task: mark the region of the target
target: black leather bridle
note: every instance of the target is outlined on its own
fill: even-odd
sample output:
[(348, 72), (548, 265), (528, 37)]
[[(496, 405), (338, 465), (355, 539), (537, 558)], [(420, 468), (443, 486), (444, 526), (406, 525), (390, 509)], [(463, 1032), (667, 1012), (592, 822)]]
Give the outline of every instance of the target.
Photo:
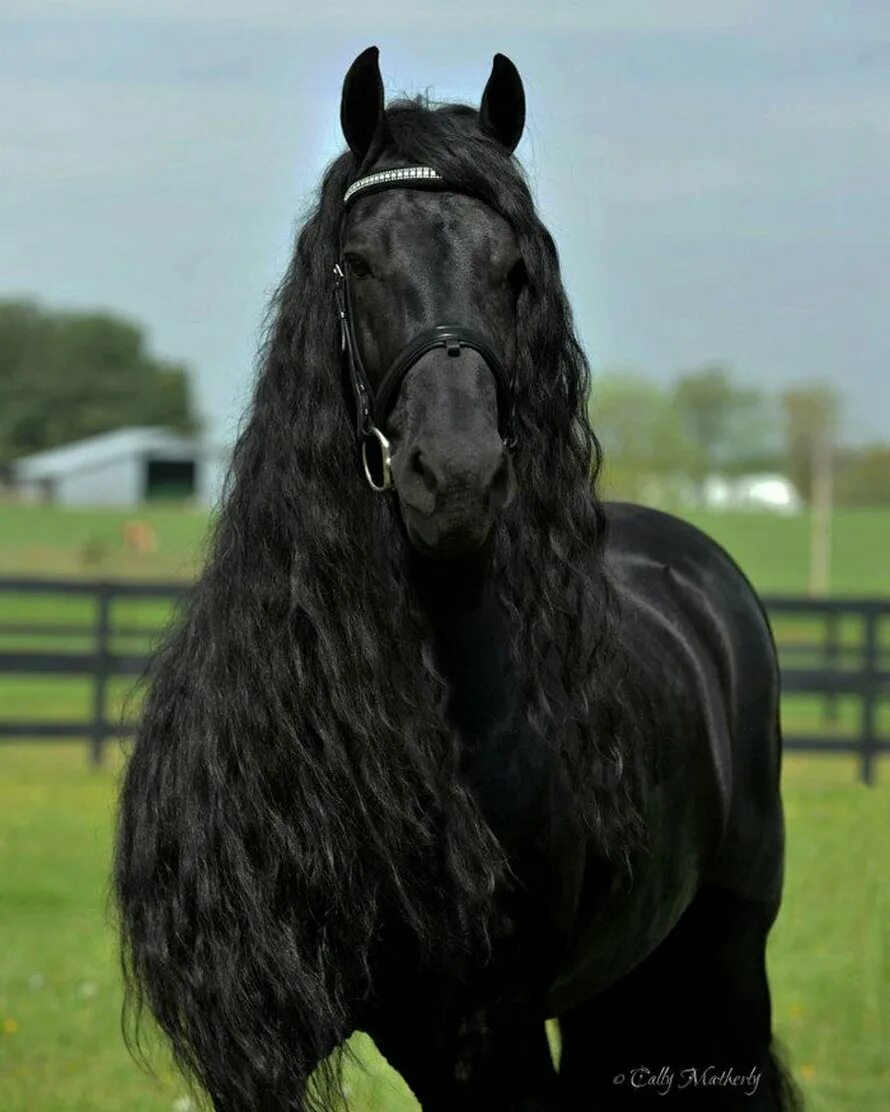
[[(514, 382), (488, 340), (481, 333), (459, 324), (439, 324), (424, 330), (405, 345), (392, 361), (375, 392), (364, 368), (355, 332), (347, 265), (342, 255), (342, 218), (340, 259), (334, 266), (334, 287), (341, 329), (341, 346), (355, 403), (356, 435), (360, 446), (366, 479), (375, 491), (384, 491), (392, 486), (392, 476), (390, 444), (382, 429), (394, 405), (402, 383), (413, 366), (427, 353), (441, 347), (450, 357), (459, 358), (464, 349), (474, 350), (482, 357), (492, 374), (496, 383), (500, 434), (508, 451), (515, 448), (514, 415)], [(404, 167), (372, 174), (354, 183), (344, 197), (344, 218), (350, 202), (357, 196), (387, 188), (450, 188), (436, 172), (427, 167)], [(368, 457), (368, 444), (376, 445), (380, 453), (382, 478), (379, 482), (375, 479)]]

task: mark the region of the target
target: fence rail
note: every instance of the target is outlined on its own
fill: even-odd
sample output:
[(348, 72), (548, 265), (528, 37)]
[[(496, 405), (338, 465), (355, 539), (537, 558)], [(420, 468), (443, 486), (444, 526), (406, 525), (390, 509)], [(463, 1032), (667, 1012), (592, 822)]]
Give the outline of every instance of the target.
[[(143, 676), (151, 660), (153, 644), (166, 623), (137, 624), (131, 618), (119, 624), (114, 621), (114, 611), (121, 602), (159, 602), (171, 608), (187, 594), (188, 584), (170, 583), (0, 578), (0, 675), (83, 677), (92, 682), (91, 711), (87, 720), (6, 719), (0, 707), (0, 740), (88, 740), (92, 762), (100, 763), (107, 739), (132, 734), (134, 722), (114, 721), (109, 709), (109, 682), (119, 677), (133, 680)], [(881, 699), (890, 699), (890, 599), (767, 596), (764, 601), (777, 634), (784, 696), (821, 696), (821, 717), (830, 727), (839, 723), (839, 699), (846, 696), (858, 699), (858, 717), (853, 732), (786, 733), (786, 750), (858, 755), (861, 780), (872, 784), (879, 755), (890, 752), (890, 742), (879, 734), (878, 716)], [(91, 609), (90, 620), (79, 623), (68, 620), (49, 623), (23, 620), (20, 615), (6, 622), (10, 599), (18, 596), (80, 598)], [(48, 649), (15, 648), (15, 639), (50, 643)], [(87, 642), (86, 648), (66, 650), (58, 646), (63, 640)], [(145, 641), (139, 649), (119, 649), (122, 641)], [(799, 623), (807, 625), (808, 636), (801, 641)], [(817, 622), (818, 637), (812, 637), (812, 622)]]
[[(885, 660), (890, 654), (887, 643), (881, 637), (890, 616), (890, 599), (866, 598), (825, 598), (765, 596), (764, 601), (774, 627), (780, 630), (783, 619), (804, 618), (821, 620), (823, 636), (821, 642), (796, 645), (778, 639), (783, 695), (824, 695), (823, 718), (834, 724), (838, 719), (838, 696), (851, 695), (859, 698), (858, 730), (855, 736), (787, 733), (783, 743), (787, 750), (856, 754), (860, 762), (860, 777), (865, 784), (873, 783), (877, 759), (881, 754), (890, 752), (890, 742), (879, 734), (878, 716), (880, 701), (890, 697), (890, 667), (885, 666)], [(843, 642), (843, 624), (858, 626), (859, 639), (851, 645)], [(799, 667), (800, 656), (822, 662), (815, 666)]]
[(115, 641), (137, 638), (149, 641), (162, 633), (163, 623), (147, 626), (129, 624), (118, 626), (112, 620), (113, 605), (120, 600), (157, 601), (173, 605), (188, 592), (188, 584), (170, 583), (2, 578), (0, 582), (0, 616), (3, 612), (3, 600), (11, 596), (82, 598), (93, 604), (92, 622), (81, 623), (7, 622), (0, 620), (0, 647), (7, 638), (91, 640), (91, 647), (84, 650), (41, 650), (0, 648), (0, 676), (8, 675), (85, 677), (93, 682), (90, 720), (64, 721), (30, 719), (8, 720), (0, 715), (0, 740), (88, 740), (92, 763), (100, 764), (108, 738), (130, 735), (135, 727), (135, 723), (112, 719), (108, 712), (108, 688), (110, 680), (117, 677), (136, 679), (144, 675), (152, 657), (151, 643), (140, 652), (112, 651)]

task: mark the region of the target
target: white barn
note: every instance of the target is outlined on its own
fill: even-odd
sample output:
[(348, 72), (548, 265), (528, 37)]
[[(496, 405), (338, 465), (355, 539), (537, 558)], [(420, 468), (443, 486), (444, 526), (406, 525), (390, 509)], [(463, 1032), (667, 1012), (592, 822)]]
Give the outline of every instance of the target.
[(115, 430), (18, 459), (11, 466), (13, 485), (23, 499), (72, 506), (135, 506), (152, 499), (170, 497), (186, 498), (206, 507), (212, 505), (220, 495), (230, 453), (221, 447), (159, 427), (133, 427)]
[(729, 477), (716, 474), (706, 477), (702, 493), (702, 504), (710, 509), (731, 509), (762, 510), (789, 515), (801, 512), (803, 505), (801, 498), (793, 482), (784, 475), (765, 473)]

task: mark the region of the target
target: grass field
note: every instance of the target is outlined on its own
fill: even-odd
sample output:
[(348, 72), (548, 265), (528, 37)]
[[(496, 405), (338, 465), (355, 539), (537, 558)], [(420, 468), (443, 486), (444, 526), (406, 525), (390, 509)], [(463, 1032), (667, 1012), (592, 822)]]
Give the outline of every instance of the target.
[[(191, 578), (200, 559), (207, 522), (206, 514), (186, 509), (142, 507), (137, 512), (112, 510), (68, 510), (56, 507), (0, 505), (0, 575), (81, 576), (96, 578)], [(809, 526), (808, 515), (781, 517), (766, 513), (689, 512), (686, 516), (725, 545), (761, 591), (794, 592), (806, 590)], [(831, 593), (873, 595), (890, 593), (890, 510), (838, 510), (833, 522)], [(159, 543), (155, 553), (141, 554), (125, 551), (121, 535), (122, 524), (135, 518), (153, 525)]]
[[(114, 759), (99, 771), (88, 769), (83, 745), (14, 744), (0, 749), (0, 1112), (186, 1112), (189, 1096), (161, 1054), (154, 1080), (140, 1071), (127, 1056), (119, 1032), (119, 982), (107, 901), (111, 823), (119, 765)], [(815, 1112), (880, 1112), (889, 1105), (890, 1065), (886, 1048), (890, 1032), (890, 897), (885, 860), (890, 830), (890, 761), (881, 764), (875, 789), (858, 786), (852, 762), (842, 758), (787, 757), (784, 788), (790, 841), (786, 901), (769, 950), (776, 1027)], [(143, 555), (124, 551), (120, 530), (129, 513), (0, 506), (0, 575), (189, 579), (197, 566), (208, 519), (202, 514), (177, 509), (139, 510), (157, 531), (158, 551)], [(807, 520), (754, 514), (698, 515), (692, 518), (724, 544), (763, 592), (802, 592), (806, 581)], [(840, 513), (835, 522), (833, 592), (850, 594), (887, 594), (890, 587), (890, 512)], [(83, 680), (0, 677), (0, 717), (87, 718), (90, 687)], [(347, 1079), (352, 1112), (406, 1112), (417, 1107), (401, 1081), (359, 1036), (355, 1047), (363, 1066), (350, 1068)], [(0, 594), (0, 622), (88, 622), (90, 603), (74, 598), (25, 599)], [(163, 605), (128, 602), (115, 621), (152, 629), (166, 616)], [(822, 716), (819, 701), (805, 698), (782, 707), (789, 725), (818, 729)], [(853, 728), (856, 710), (853, 699), (839, 705), (839, 733)], [(4, 646), (38, 647), (26, 634), (0, 637)], [(881, 707), (881, 732), (890, 735), (890, 706)], [(117, 683), (113, 701), (120, 707), (127, 687)], [(57, 647), (82, 648), (75, 635)]]
[[(16, 746), (0, 749), (0, 1083), (0, 1108), (5, 1112), (184, 1112), (187, 1092), (160, 1058), (157, 1080), (147, 1077), (129, 1059), (120, 1039), (118, 977), (107, 905), (110, 829), (117, 769), (88, 770), (81, 748)], [(890, 998), (890, 894), (886, 882), (886, 847), (890, 838), (890, 780), (870, 789), (857, 786), (844, 759), (791, 758), (785, 760), (789, 855), (786, 901), (769, 952), (777, 1032), (787, 1047), (814, 1112), (884, 1112), (890, 1087), (887, 1002)], [(417, 1107), (398, 1077), (389, 1071), (366, 1042), (357, 1047), (367, 1069), (348, 1070), (353, 1112), (406, 1112)]]

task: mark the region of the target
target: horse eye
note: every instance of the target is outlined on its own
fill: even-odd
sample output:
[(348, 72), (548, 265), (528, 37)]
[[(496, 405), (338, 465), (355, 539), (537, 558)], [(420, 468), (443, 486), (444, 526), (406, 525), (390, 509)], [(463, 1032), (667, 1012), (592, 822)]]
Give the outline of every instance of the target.
[(511, 268), (508, 277), (508, 282), (513, 292), (514, 296), (517, 296), (527, 283), (527, 272), (523, 259), (518, 259)]
[(371, 274), (371, 268), (367, 261), (360, 256), (353, 254), (346, 255), (346, 261), (352, 274), (356, 277), (361, 278)]

